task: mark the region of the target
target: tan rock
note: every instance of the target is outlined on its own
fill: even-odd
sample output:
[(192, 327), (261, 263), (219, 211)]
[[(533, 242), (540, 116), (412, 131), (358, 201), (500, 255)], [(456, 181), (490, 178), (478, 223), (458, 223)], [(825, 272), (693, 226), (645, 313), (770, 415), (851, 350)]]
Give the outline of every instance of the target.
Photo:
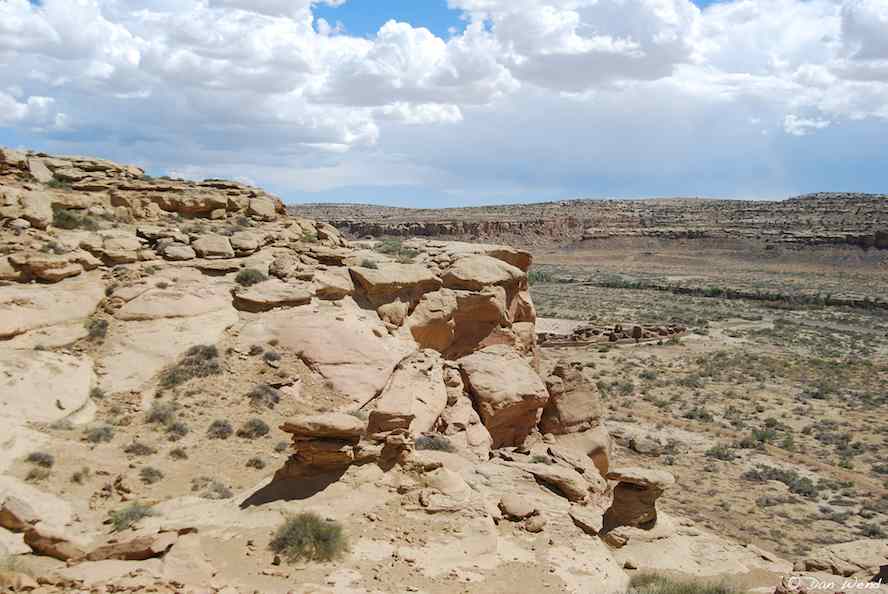
[(484, 424), (492, 436), (494, 448), (522, 444), (536, 424), (539, 412), (546, 405), (549, 395), (541, 379), (525, 360), (510, 347), (492, 346), (462, 358), (459, 361), (468, 389), (473, 396)]
[(496, 258), (482, 255), (473, 255), (460, 258), (442, 274), (443, 285), (448, 288), (475, 291), (479, 291), (485, 287), (493, 285), (503, 286), (510, 285), (516, 285), (526, 279), (526, 274), (520, 269)]
[(619, 481), (613, 492), (613, 502), (606, 511), (603, 520), (603, 532), (605, 533), (622, 526), (650, 529), (656, 524), (657, 518), (656, 501), (669, 486), (673, 485), (675, 481), (672, 475), (664, 471), (632, 467), (608, 471), (607, 476), (608, 480)]
[(178, 285), (166, 288), (153, 288), (143, 292), (120, 308), (115, 315), (117, 319), (126, 321), (151, 320), (166, 318), (172, 318), (191, 317), (231, 308), (230, 298), (224, 287), (219, 286), (190, 284), (183, 286)]
[(268, 199), (262, 198), (252, 198), (249, 203), (248, 212), (249, 216), (259, 220), (268, 221), (274, 221), (277, 217), (276, 209), (274, 202)]
[(348, 269), (344, 267), (336, 267), (317, 271), (313, 276), (313, 281), (315, 294), (319, 299), (330, 300), (339, 300), (354, 293), (354, 284)]
[(301, 437), (339, 439), (357, 442), (363, 435), (365, 431), (365, 422), (354, 416), (342, 413), (325, 413), (321, 414), (297, 417), (286, 422), (280, 426), (282, 431)]
[(37, 590), (40, 586), (36, 580), (26, 574), (7, 571), (0, 571), (0, 591), (7, 592), (27, 592)]
[(140, 561), (165, 555), (178, 541), (179, 536), (178, 532), (162, 532), (157, 534), (140, 536), (127, 540), (109, 543), (95, 548), (85, 555), (85, 559), (89, 561), (120, 560), (133, 561)]
[(104, 296), (104, 284), (97, 272), (51, 285), (13, 285), (0, 287), (0, 339), (6, 339), (36, 329), (84, 319), (91, 314)]
[(888, 539), (862, 539), (860, 540), (830, 545), (814, 550), (796, 563), (796, 570), (805, 571), (818, 571), (850, 578), (858, 578), (862, 580), (870, 580), (875, 576), (880, 574), (888, 564)]
[(234, 295), (234, 303), (236, 308), (242, 311), (257, 312), (262, 312), (281, 307), (294, 307), (310, 303), (312, 299), (311, 285), (297, 281), (291, 281), (285, 282), (278, 279), (272, 279), (256, 284), (248, 288), (238, 290)]
[(233, 234), (230, 240), (232, 248), (238, 256), (250, 255), (258, 250), (260, 246), (260, 240), (255, 234), (248, 232), (240, 231)]
[(572, 469), (556, 464), (552, 464), (528, 462), (506, 462), (505, 464), (522, 470), (532, 475), (538, 481), (554, 489), (571, 502), (582, 502), (587, 500), (590, 494), (590, 483), (581, 475)]
[(375, 403), (375, 408), (370, 412), (367, 430), (368, 434), (375, 434), (400, 429), (408, 430), (414, 435), (430, 431), (435, 425), (447, 403), (447, 395), (443, 377), (443, 363), (439, 354), (431, 350), (424, 350), (411, 355), (400, 362), (393, 372), (388, 382)]
[(233, 258), (235, 253), (228, 238), (224, 236), (212, 234), (200, 236), (197, 240), (192, 242), (191, 246), (200, 257), (209, 258)]
[(67, 561), (71, 559), (78, 559), (84, 556), (84, 551), (81, 545), (73, 541), (72, 537), (62, 529), (39, 522), (25, 530), (24, 535), (25, 542), (35, 553), (47, 556), (63, 561)]
[(504, 516), (511, 520), (516, 521), (522, 520), (538, 512), (536, 508), (526, 499), (521, 496), (514, 493), (503, 495), (499, 502), (499, 508), (502, 512)]
[(424, 293), (435, 291), (441, 287), (441, 280), (425, 267), (417, 264), (407, 264), (383, 263), (376, 269), (360, 267), (353, 267), (349, 269), (356, 288), (356, 293), (367, 299), (369, 303), (377, 307), (382, 304), (389, 303), (398, 299), (406, 303), (416, 303)]
[(196, 256), (196, 252), (188, 245), (178, 242), (171, 242), (165, 246), (161, 252), (164, 258), (175, 261), (193, 260)]
[(53, 175), (41, 159), (33, 157), (27, 160), (29, 171), (33, 178), (39, 182), (45, 184), (53, 180)]
[(597, 387), (583, 376), (581, 371), (563, 362), (559, 362), (546, 382), (550, 397), (540, 419), (540, 428), (543, 433), (561, 434), (583, 431), (600, 425), (603, 413)]
[(31, 191), (29, 192), (22, 192), (20, 199), (21, 208), (22, 208), (20, 216), (36, 228), (41, 229), (45, 229), (48, 225), (52, 223), (53, 217), (52, 205), (49, 196), (41, 192)]
[(95, 381), (92, 360), (86, 357), (78, 357), (47, 351), (10, 351), (0, 350), (0, 375), (3, 379), (3, 388), (0, 392), (0, 422), (12, 424), (31, 422), (50, 423), (66, 417), (86, 405), (89, 399), (89, 392)]

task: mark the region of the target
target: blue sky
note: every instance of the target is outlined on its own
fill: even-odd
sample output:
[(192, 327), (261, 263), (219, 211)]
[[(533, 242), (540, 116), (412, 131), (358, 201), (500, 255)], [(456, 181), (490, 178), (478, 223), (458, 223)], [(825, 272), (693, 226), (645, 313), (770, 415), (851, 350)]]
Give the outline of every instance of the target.
[(393, 19), (408, 22), (417, 27), (425, 27), (440, 37), (445, 38), (449, 37), (451, 28), (461, 32), (466, 22), (461, 19), (462, 11), (449, 9), (446, 0), (351, 0), (337, 7), (325, 5), (317, 5), (314, 10), (315, 18), (325, 18), (331, 25), (341, 22), (349, 34), (365, 37), (373, 36), (386, 21)]
[[(449, 0), (381, 0), (348, 0), (337, 8), (310, 0), (154, 0), (147, 11), (142, 0), (0, 0), (0, 144), (66, 154), (89, 154), (142, 166), (152, 174), (193, 178), (228, 177), (260, 185), (293, 202), (350, 201), (412, 206), (451, 206), (588, 197), (704, 196), (773, 199), (813, 191), (888, 192), (888, 70), (888, 0), (722, 0), (700, 9), (684, 0)], [(320, 18), (343, 28), (332, 32), (316, 24)]]

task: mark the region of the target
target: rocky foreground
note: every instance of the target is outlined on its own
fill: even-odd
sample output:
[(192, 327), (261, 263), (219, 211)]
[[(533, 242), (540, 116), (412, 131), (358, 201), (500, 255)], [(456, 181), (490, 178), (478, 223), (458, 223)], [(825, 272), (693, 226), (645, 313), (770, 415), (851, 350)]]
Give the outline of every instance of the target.
[[(871, 580), (888, 562), (888, 541), (870, 540), (828, 547), (794, 563), (747, 544), (734, 543), (657, 508), (657, 499), (675, 483), (667, 472), (624, 466), (614, 456), (600, 395), (579, 365), (543, 359), (538, 347), (535, 309), (527, 288), (531, 254), (506, 246), (417, 239), (396, 243), (348, 242), (332, 225), (287, 215), (281, 201), (256, 188), (219, 180), (196, 182), (146, 178), (141, 169), (83, 157), (57, 157), (2, 149), (0, 153), (0, 482), (0, 590), (43, 592), (507, 592), (623, 592), (639, 570), (690, 576), (731, 577), (770, 593), (789, 574)], [(335, 562), (289, 565), (267, 548), (273, 532), (287, 515), (309, 510), (343, 525), (349, 550)], [(613, 330), (614, 341), (669, 338), (682, 328), (639, 329)]]

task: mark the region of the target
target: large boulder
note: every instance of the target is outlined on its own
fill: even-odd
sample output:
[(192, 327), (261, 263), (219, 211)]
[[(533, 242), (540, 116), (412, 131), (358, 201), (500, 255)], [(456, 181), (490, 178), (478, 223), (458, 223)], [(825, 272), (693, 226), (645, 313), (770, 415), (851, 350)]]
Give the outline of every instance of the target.
[(386, 328), (376, 315), (359, 308), (349, 297), (334, 303), (321, 301), (311, 306), (271, 312), (264, 316), (262, 321), (279, 340), (282, 346), (291, 350), (299, 356), (314, 370), (330, 381), (334, 388), (352, 399), (357, 404), (363, 405), (383, 388), (396, 365), (407, 355), (416, 350), (415, 343), (397, 339), (389, 335)]
[(209, 234), (200, 237), (192, 242), (191, 246), (200, 257), (209, 258), (233, 258), (235, 253), (230, 242), (229, 238), (221, 235)]
[(473, 255), (460, 258), (441, 275), (445, 287), (455, 289), (462, 289), (472, 291), (478, 291), (487, 286), (495, 285), (504, 286), (517, 286), (522, 280), (526, 280), (526, 273), (520, 269), (494, 257), (483, 255)]
[(234, 295), (234, 303), (236, 308), (242, 311), (255, 312), (263, 312), (282, 307), (294, 307), (310, 303), (312, 299), (312, 288), (310, 284), (297, 281), (286, 282), (274, 278), (237, 291)]
[(657, 516), (656, 501), (664, 491), (675, 483), (674, 477), (669, 472), (632, 467), (608, 471), (606, 479), (618, 482), (614, 489), (612, 503), (603, 516), (603, 534), (616, 528), (624, 526), (647, 529), (656, 526)]
[(355, 283), (356, 293), (365, 299), (375, 307), (398, 300), (412, 305), (417, 302), (424, 293), (435, 291), (441, 287), (441, 279), (436, 276), (425, 266), (414, 264), (382, 263), (378, 268), (350, 267), (350, 273)]
[(355, 448), (364, 432), (364, 423), (357, 418), (343, 413), (327, 413), (323, 414), (298, 417), (281, 425), (280, 429), (292, 435), (292, 448), (296, 451), (275, 475), (277, 479), (310, 477), (319, 474), (342, 472), (355, 460)]
[(313, 282), (317, 298), (327, 300), (339, 300), (354, 293), (354, 283), (348, 269), (344, 267), (335, 267), (324, 270), (318, 270), (313, 276)]
[(526, 360), (510, 347), (497, 345), (489, 347), (460, 359), (459, 363), (465, 380), (467, 389), (474, 399), (479, 413), (493, 440), (493, 447), (521, 445), (536, 425), (540, 411), (547, 403), (549, 395), (542, 380)]
[(387, 432), (398, 429), (405, 429), (414, 434), (420, 434), (431, 430), (447, 404), (447, 394), (444, 382), (442, 360), (437, 351), (425, 350), (416, 353), (402, 360), (395, 369), (379, 397), (375, 402), (375, 408), (370, 412), (367, 432), (371, 434)]
[(543, 433), (563, 434), (587, 430), (600, 425), (603, 412), (598, 392), (596, 386), (585, 378), (581, 371), (565, 363), (560, 363), (555, 366), (551, 376), (545, 380), (550, 396), (540, 420), (540, 428)]

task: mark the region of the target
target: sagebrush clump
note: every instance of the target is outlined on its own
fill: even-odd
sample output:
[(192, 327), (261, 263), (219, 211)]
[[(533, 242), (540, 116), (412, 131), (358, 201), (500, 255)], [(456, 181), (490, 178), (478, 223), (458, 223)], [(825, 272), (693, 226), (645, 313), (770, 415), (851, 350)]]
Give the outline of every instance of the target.
[(339, 558), (348, 550), (348, 540), (342, 527), (337, 521), (325, 520), (313, 513), (302, 513), (286, 519), (278, 529), (269, 545), (272, 551), (284, 557), (288, 562), (305, 561), (329, 561)]
[(114, 532), (119, 532), (131, 527), (144, 518), (156, 515), (152, 508), (139, 502), (135, 502), (121, 509), (109, 512), (110, 523)]

